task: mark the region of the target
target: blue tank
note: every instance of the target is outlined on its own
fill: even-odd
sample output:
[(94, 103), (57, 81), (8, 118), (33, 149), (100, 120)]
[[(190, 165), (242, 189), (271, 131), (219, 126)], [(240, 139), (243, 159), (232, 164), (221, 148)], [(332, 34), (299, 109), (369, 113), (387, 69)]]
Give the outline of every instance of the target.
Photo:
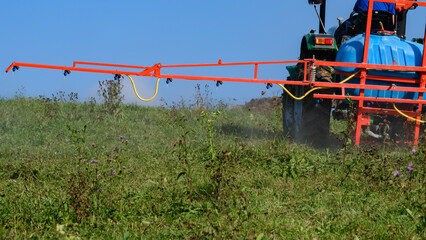
[[(368, 63), (375, 64), (405, 66), (421, 66), (422, 60), (423, 45), (402, 39), (395, 36), (384, 36), (371, 34), (370, 41)], [(362, 63), (365, 34), (360, 34), (345, 42), (340, 48), (336, 57), (336, 62)], [(364, 93), (366, 97), (379, 97), (386, 98), (409, 99), (418, 99), (418, 93), (394, 91), (374, 90), (365, 89)], [(420, 72), (409, 72), (385, 70), (368, 70), (367, 73), (373, 75), (385, 76), (403, 78), (420, 78)], [(413, 87), (419, 87), (419, 84), (401, 83), (367, 79), (366, 84), (390, 86), (394, 83), (396, 86)], [(356, 73), (359, 69), (355, 68), (341, 67), (337, 67), (336, 70), (348, 73)], [(360, 91), (359, 89), (345, 89), (346, 94), (358, 96)], [(360, 83), (359, 78), (354, 78), (347, 83)], [(347, 77), (341, 76), (342, 81)]]

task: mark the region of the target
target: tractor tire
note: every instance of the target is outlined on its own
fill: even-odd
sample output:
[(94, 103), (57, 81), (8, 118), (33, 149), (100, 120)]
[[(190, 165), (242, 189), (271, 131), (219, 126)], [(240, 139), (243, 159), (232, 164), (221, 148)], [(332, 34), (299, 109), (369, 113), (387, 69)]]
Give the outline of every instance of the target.
[[(316, 148), (325, 148), (330, 146), (330, 119), (332, 103), (332, 100), (328, 99), (314, 99), (312, 94), (299, 101), (295, 100), (284, 91), (282, 97), (283, 109), (282, 113), (283, 117), (283, 128), (286, 135), (298, 143), (311, 145)], [(328, 82), (332, 82), (333, 76), (333, 69), (326, 67), (318, 67), (316, 72), (315, 81)], [(288, 90), (298, 97), (303, 95), (310, 90), (310, 86), (288, 86)], [(300, 59), (311, 58), (315, 55), (305, 49), (301, 49)], [(298, 80), (303, 80), (303, 65), (298, 65)], [(323, 93), (332, 94), (334, 90), (330, 89), (322, 89), (324, 90), (319, 90), (315, 93)]]
[[(325, 99), (320, 100), (316, 99), (311, 95), (302, 100), (297, 101), (292, 98), (285, 92), (283, 95), (283, 123), (284, 133), (293, 140), (298, 143), (311, 145), (316, 148), (325, 148), (329, 146), (330, 142), (329, 131), (330, 133), (330, 122), (331, 100)], [(292, 86), (289, 90), (297, 96), (302, 96), (311, 88), (303, 86)]]
[[(330, 126), (331, 104), (331, 100), (327, 99), (315, 99), (311, 96), (305, 98), (302, 104), (302, 109), (300, 118), (302, 119), (302, 124), (301, 131), (299, 132), (297, 141), (306, 143), (312, 145), (313, 147), (324, 148), (329, 147), (330, 143)], [(308, 91), (309, 89), (304, 88), (304, 91)]]
[[(283, 108), (282, 110), (283, 124), (283, 128), (284, 134), (290, 137), (294, 137), (295, 135), (294, 130), (295, 132), (294, 113), (294, 106), (295, 100), (289, 96), (289, 95), (284, 92), (282, 95), (282, 104)], [(288, 86), (289, 90), (294, 93), (294, 86)]]

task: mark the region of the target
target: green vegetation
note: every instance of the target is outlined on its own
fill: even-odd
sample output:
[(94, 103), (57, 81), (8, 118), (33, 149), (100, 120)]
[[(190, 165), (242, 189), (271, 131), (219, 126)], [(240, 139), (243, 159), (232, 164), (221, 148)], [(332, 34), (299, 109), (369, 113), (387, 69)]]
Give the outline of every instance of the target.
[(410, 148), (369, 147), (355, 148), (350, 145), (339, 151), (319, 151), (292, 143), (282, 137), (280, 110), (259, 112), (221, 107), (205, 108), (206, 103), (193, 108), (185, 107), (151, 108), (132, 105), (97, 104), (93, 101), (84, 103), (76, 103), (76, 95), (62, 95), (50, 99), (44, 98), (31, 99), (23, 97), (0, 101), (0, 235), (3, 239), (56, 238), (79, 239), (346, 239), (425, 239), (426, 216), (425, 201), (425, 163), (426, 145), (421, 145), (414, 154)]

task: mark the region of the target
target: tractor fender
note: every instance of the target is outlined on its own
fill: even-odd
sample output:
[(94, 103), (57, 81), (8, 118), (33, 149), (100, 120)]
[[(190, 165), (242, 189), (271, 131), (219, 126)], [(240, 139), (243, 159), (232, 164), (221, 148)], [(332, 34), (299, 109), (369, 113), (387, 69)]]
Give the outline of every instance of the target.
[[(337, 54), (338, 48), (334, 36), (329, 34), (321, 34), (309, 33), (304, 35), (301, 42), (300, 51), (300, 59), (312, 58), (314, 54), (317, 59), (330, 60), (334, 61), (335, 55)], [(317, 44), (316, 41), (317, 38), (324, 39), (332, 39), (333, 43), (331, 44)]]

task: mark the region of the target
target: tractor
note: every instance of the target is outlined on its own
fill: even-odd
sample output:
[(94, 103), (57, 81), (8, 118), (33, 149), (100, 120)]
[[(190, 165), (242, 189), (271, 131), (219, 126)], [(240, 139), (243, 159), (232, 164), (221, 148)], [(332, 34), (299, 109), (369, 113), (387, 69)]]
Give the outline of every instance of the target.
[[(356, 13), (352, 12), (347, 20), (342, 22), (343, 18), (338, 18), (339, 25), (331, 28), (326, 32), (325, 24), (326, 0), (308, 0), (309, 4), (314, 6), (319, 20), (319, 31), (313, 30), (302, 37), (299, 60), (313, 59), (334, 62), (361, 62), (364, 42), (367, 22), (367, 12)], [(330, 98), (316, 98), (311, 94), (302, 100), (298, 101), (285, 92), (282, 96), (283, 110), (283, 122), (284, 132), (295, 141), (301, 143), (307, 143), (317, 147), (328, 147), (330, 140), (330, 120), (332, 116), (339, 117), (345, 112), (349, 104), (347, 100), (338, 100)], [(394, 21), (392, 13), (381, 11), (373, 11), (371, 23), (371, 37), (369, 63), (376, 64), (395, 64), (399, 60), (392, 56), (392, 52), (383, 59), (376, 60), (377, 49), (390, 48), (396, 47), (391, 43), (398, 40), (398, 49), (403, 52), (400, 57), (412, 57), (407, 63), (397, 64), (410, 66), (421, 66), (421, 54), (423, 39), (419, 38), (412, 41), (405, 40), (407, 11), (417, 8), (416, 2), (409, 6), (405, 6), (398, 8)], [(330, 66), (311, 66), (305, 67), (300, 62), (299, 64), (286, 67), (290, 75), (287, 80), (302, 80), (307, 78), (313, 82), (337, 82), (349, 74), (356, 72), (356, 68), (334, 68)], [(375, 118), (370, 120), (368, 130), (364, 131), (371, 137), (379, 140), (391, 139), (398, 141), (404, 141), (404, 131), (402, 127), (405, 123), (405, 118), (398, 116), (371, 115)], [(320, 93), (326, 95), (340, 95), (344, 94), (359, 95), (359, 90), (347, 89), (343, 94), (341, 89), (335, 88), (317, 90)], [(310, 90), (313, 86), (299, 85), (288, 85), (289, 90), (300, 97)], [(403, 78), (408, 75), (415, 75), (419, 73), (375, 71), (380, 75), (386, 75)], [(383, 90), (365, 94), (371, 97), (383, 94), (388, 95)], [(383, 108), (386, 104), (381, 103), (368, 102), (367, 105)], [(407, 96), (391, 96), (395, 98), (404, 98)], [(319, 4), (320, 12), (316, 9)], [(404, 87), (402, 83), (396, 85)]]

